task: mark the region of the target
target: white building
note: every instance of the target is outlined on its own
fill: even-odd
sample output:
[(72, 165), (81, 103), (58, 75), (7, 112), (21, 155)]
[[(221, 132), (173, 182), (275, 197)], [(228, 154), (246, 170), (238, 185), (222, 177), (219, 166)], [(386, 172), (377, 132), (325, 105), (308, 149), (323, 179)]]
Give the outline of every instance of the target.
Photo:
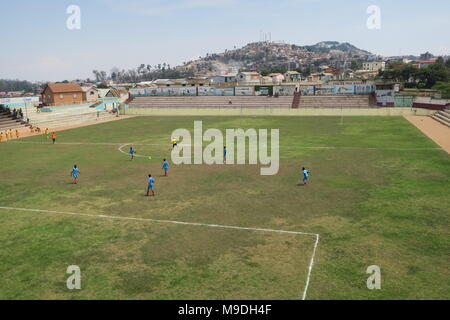
[(255, 72), (240, 72), (237, 76), (237, 81), (241, 83), (260, 83), (261, 76), (259, 73)]
[(228, 73), (226, 74), (216, 75), (211, 77), (210, 79), (212, 84), (228, 83), (232, 82), (236, 82), (237, 73)]
[(269, 74), (270, 79), (271, 78), (273, 83), (280, 83), (284, 81), (285, 81), (285, 76), (283, 74), (279, 73), (271, 73), (273, 74)]
[(386, 62), (382, 61), (375, 61), (371, 62), (367, 62), (363, 63), (363, 71), (369, 72), (373, 72), (384, 71), (386, 66)]

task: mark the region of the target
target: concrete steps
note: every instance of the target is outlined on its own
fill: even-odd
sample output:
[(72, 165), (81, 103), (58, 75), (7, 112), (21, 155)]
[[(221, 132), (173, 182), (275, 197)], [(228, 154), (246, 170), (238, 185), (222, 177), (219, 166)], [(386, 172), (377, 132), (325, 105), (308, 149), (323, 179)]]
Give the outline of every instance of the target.
[(369, 108), (370, 106), (369, 96), (360, 96), (357, 95), (353, 96), (301, 96), (300, 103), (300, 108)]
[(450, 127), (450, 109), (445, 109), (447, 110), (440, 111), (435, 114), (432, 116), (431, 117), (435, 120), (448, 127)]
[(294, 100), (294, 96), (281, 96), (277, 98), (262, 96), (223, 96), (175, 97), (135, 97), (129, 104), (130, 108), (227, 108), (231, 109), (236, 108), (291, 108), (298, 105), (299, 108), (370, 108), (370, 103), (369, 96), (363, 95), (351, 95), (349, 96), (301, 96), (299, 104)]
[(220, 97), (212, 96), (198, 97), (135, 97), (129, 104), (130, 108), (231, 108), (291, 108), (293, 96), (286, 96), (275, 98), (271, 98), (263, 96), (254, 97), (228, 96), (222, 96)]
[(1, 113), (3, 114), (0, 114), (0, 131), (6, 130), (13, 129), (23, 128), (24, 126), (22, 123), (22, 121), (17, 119), (14, 119), (9, 115), (5, 113)]

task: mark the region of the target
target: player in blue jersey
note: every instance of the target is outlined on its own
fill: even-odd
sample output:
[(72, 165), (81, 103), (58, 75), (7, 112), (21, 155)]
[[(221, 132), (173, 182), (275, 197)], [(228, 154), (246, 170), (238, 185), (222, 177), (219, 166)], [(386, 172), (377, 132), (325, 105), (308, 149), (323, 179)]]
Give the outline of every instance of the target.
[(79, 175), (80, 173), (79, 168), (78, 170), (77, 165), (74, 165), (74, 166), (71, 171), (71, 177), (72, 177), (74, 182), (72, 183), (77, 184)]
[(226, 164), (227, 158), (227, 148), (228, 147), (224, 146), (223, 153), (224, 164)]
[(165, 173), (166, 178), (168, 175), (169, 167), (169, 163), (165, 158), (163, 161), (163, 167), (162, 167)]
[(307, 185), (308, 181), (309, 181), (310, 171), (303, 167), (302, 169), (303, 177), (303, 181), (304, 185)]
[(152, 192), (152, 196), (155, 196), (154, 187), (155, 180), (154, 179), (151, 174), (149, 174), (148, 181), (148, 185), (147, 192), (146, 196), (149, 196), (150, 195), (150, 191)]
[(133, 147), (130, 147), (129, 153), (131, 156), (131, 160), (134, 160), (136, 152)]

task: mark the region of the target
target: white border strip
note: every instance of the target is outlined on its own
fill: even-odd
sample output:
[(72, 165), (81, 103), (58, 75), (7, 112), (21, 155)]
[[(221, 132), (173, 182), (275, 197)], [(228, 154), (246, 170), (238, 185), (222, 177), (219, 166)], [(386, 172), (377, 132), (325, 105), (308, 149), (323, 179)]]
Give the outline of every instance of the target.
[(166, 223), (180, 225), (186, 225), (206, 227), (217, 228), (263, 232), (267, 232), (284, 234), (301, 235), (314, 236), (316, 239), (314, 246), (312, 255), (308, 269), (307, 279), (302, 296), (302, 300), (306, 300), (307, 291), (309, 286), (312, 271), (317, 247), (319, 242), (319, 234), (301, 232), (270, 229), (246, 227), (233, 226), (213, 224), (209, 224), (168, 220), (162, 220), (146, 218), (123, 217), (81, 213), (58, 211), (35, 209), (8, 207), (0, 206), (0, 210), (10, 210), (17, 211), (36, 212), (57, 214), (72, 215), (100, 218), (122, 220), (126, 220), (161, 223)]

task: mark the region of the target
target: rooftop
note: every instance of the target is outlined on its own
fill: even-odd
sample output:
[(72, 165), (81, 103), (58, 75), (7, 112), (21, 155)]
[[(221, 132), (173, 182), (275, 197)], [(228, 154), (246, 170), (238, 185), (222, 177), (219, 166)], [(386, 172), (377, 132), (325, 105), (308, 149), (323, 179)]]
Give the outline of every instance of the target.
[(75, 83), (50, 83), (46, 86), (54, 93), (74, 92), (82, 92), (82, 89), (79, 84)]

